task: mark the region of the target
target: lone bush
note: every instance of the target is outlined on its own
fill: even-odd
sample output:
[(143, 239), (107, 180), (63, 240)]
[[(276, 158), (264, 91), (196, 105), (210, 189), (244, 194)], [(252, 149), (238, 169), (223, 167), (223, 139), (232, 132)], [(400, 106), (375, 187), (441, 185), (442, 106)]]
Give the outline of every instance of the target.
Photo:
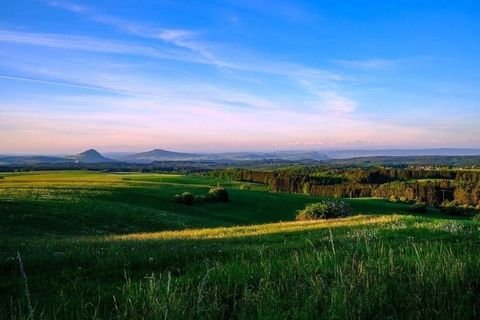
[(175, 195), (175, 200), (176, 202), (188, 205), (193, 205), (194, 203), (194, 196), (189, 192), (183, 192), (185, 193)]
[(210, 189), (205, 198), (207, 201), (218, 202), (228, 202), (229, 200), (229, 195), (226, 189), (222, 187), (215, 187)]
[(297, 210), (296, 220), (308, 220), (329, 219), (343, 217), (351, 214), (351, 209), (349, 205), (344, 201), (329, 200), (325, 200), (320, 202), (307, 205), (303, 210)]
[(397, 197), (393, 195), (389, 198), (389, 201), (395, 203), (399, 202), (399, 201), (398, 197)]
[(455, 216), (462, 216), (467, 214), (469, 210), (468, 207), (464, 207), (458, 206), (456, 201), (445, 201), (442, 205), (440, 209), (441, 209), (441, 211), (448, 215)]
[(414, 213), (426, 213), (427, 211), (427, 205), (424, 203), (415, 203), (409, 208), (409, 212), (410, 211)]

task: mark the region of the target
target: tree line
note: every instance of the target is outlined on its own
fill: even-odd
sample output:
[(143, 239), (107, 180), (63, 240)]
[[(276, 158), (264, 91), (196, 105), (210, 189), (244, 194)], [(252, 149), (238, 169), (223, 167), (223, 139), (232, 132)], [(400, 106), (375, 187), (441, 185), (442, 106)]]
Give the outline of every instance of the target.
[(234, 168), (211, 171), (207, 174), (226, 179), (266, 184), (271, 192), (279, 192), (302, 193), (317, 196), (326, 196), (346, 198), (355, 198), (360, 197), (403, 198), (410, 201), (424, 202), (430, 205), (439, 205), (443, 203), (455, 201), (458, 205), (480, 206), (480, 171), (468, 170), (434, 170), (411, 168), (371, 168), (335, 169), (301, 168), (296, 167), (283, 169), (267, 171)]

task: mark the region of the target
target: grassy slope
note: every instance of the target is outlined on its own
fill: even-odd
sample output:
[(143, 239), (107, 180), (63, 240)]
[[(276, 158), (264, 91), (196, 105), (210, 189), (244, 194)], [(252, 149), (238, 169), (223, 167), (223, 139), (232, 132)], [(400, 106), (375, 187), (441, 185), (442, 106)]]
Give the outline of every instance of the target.
[[(0, 183), (0, 234), (19, 235), (80, 235), (114, 233), (126, 233), (144, 231), (173, 230), (196, 227), (211, 227), (274, 222), (293, 219), (295, 210), (303, 208), (306, 203), (314, 202), (315, 198), (303, 195), (260, 192), (266, 188), (252, 183), (250, 191), (238, 189), (243, 183), (232, 182), (203, 177), (147, 174), (109, 174), (90, 172), (74, 172), (39, 172), (23, 174), (3, 174), (4, 178)], [(206, 203), (190, 207), (172, 202), (174, 194), (189, 191), (197, 195), (205, 194), (211, 186), (219, 183), (228, 188), (233, 200), (228, 204)], [(352, 200), (353, 206), (357, 212), (376, 213), (380, 210), (386, 213), (405, 212), (406, 205), (393, 205), (382, 200), (369, 200)]]
[[(195, 317), (286, 318), (294, 316), (308, 318), (384, 318), (388, 316), (395, 318), (475, 318), (480, 308), (480, 278), (479, 225), (469, 220), (442, 219), (438, 212), (432, 211), (425, 217), (406, 216), (406, 206), (377, 199), (353, 199), (351, 203), (356, 212), (369, 214), (328, 222), (274, 222), (292, 220), (295, 211), (316, 199), (305, 195), (271, 194), (254, 185), (252, 191), (240, 190), (240, 184), (207, 178), (164, 175), (101, 174), (86, 172), (60, 172), (11, 175), (3, 173), (0, 188), (0, 318), (13, 318), (26, 312), (23, 284), (15, 258), (16, 250), (22, 252), (37, 316), (43, 310), (48, 317), (71, 318), (113, 317), (122, 318), (188, 318)], [(201, 195), (218, 182), (229, 188), (232, 200), (229, 204), (201, 204), (191, 207), (173, 203), (172, 196), (185, 190)], [(205, 226), (211, 229), (191, 230)]]

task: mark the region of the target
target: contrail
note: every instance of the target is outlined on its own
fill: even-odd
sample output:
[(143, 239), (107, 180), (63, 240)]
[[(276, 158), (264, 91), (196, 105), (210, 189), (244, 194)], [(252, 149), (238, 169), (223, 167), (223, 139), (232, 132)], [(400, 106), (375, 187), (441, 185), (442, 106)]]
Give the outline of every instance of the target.
[(104, 87), (87, 85), (64, 82), (57, 81), (47, 80), (32, 78), (23, 77), (0, 74), (0, 78), (5, 79), (21, 81), (25, 81), (37, 83), (38, 83), (61, 86), (88, 89), (105, 91), (116, 92), (124, 92), (122, 91), (121, 91)]
[(6, 79), (20, 81), (24, 81), (44, 84), (60, 86), (68, 87), (85, 89), (102, 91), (114, 93), (127, 95), (140, 96), (152, 98), (165, 98), (164, 96), (153, 94), (141, 92), (131, 91), (127, 90), (110, 88), (106, 87), (89, 85), (72, 83), (68, 82), (47, 80), (41, 79), (24, 77), (7, 75), (3, 74), (0, 74), (0, 79)]

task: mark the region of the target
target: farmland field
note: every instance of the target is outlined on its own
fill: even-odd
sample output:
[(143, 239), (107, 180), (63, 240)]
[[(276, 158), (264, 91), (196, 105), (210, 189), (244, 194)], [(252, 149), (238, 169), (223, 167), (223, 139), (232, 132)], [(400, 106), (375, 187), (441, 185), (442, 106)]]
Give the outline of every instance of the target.
[[(0, 319), (54, 318), (61, 319), (193, 319), (251, 318), (282, 319), (294, 318), (307, 319), (473, 319), (480, 318), (480, 223), (468, 218), (452, 218), (430, 208), (426, 214), (412, 215), (408, 210), (408, 205), (379, 199), (347, 199), (355, 213), (350, 217), (326, 221), (294, 221), (296, 211), (320, 199), (306, 195), (268, 192), (264, 185), (222, 180), (210, 177), (157, 174), (107, 173), (84, 171), (53, 171), (49, 172), (0, 173), (0, 315)], [(218, 184), (228, 189), (231, 201), (224, 203), (203, 202), (188, 206), (174, 201), (174, 195), (187, 191), (200, 196)]]

